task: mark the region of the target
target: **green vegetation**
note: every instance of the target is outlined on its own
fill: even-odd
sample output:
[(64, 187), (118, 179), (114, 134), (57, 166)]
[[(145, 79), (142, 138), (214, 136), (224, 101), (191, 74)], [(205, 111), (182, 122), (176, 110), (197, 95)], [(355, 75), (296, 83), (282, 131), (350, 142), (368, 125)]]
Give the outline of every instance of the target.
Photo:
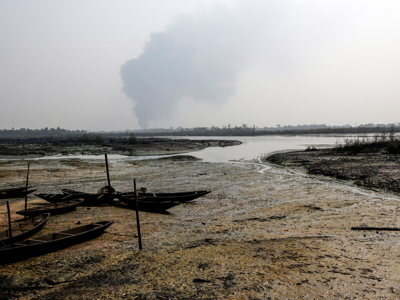
[(79, 142), (89, 142), (100, 143), (104, 143), (104, 138), (99, 134), (93, 134), (85, 133), (82, 135), (77, 136), (76, 140)]
[(376, 134), (373, 138), (365, 137), (355, 137), (351, 139), (345, 139), (343, 144), (337, 145), (334, 150), (341, 152), (362, 153), (368, 153), (375, 152), (384, 151), (390, 154), (400, 154), (400, 137), (395, 135), (394, 127), (389, 133), (384, 132), (380, 134)]
[(137, 142), (136, 136), (132, 133), (130, 133), (128, 140), (128, 144), (136, 144)]

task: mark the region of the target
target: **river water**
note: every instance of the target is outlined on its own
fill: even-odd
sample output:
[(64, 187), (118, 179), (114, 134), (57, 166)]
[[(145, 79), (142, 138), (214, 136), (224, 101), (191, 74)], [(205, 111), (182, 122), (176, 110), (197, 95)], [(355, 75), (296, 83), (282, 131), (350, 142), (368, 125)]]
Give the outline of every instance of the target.
[[(218, 162), (241, 161), (259, 161), (261, 157), (271, 154), (275, 152), (293, 150), (304, 150), (309, 147), (323, 148), (332, 147), (339, 143), (343, 143), (344, 139), (349, 137), (349, 135), (323, 135), (277, 136), (240, 137), (185, 137), (183, 138), (198, 139), (214, 139), (237, 140), (241, 141), (243, 143), (237, 146), (221, 147), (211, 147), (198, 151), (190, 152), (188, 154), (201, 159), (207, 162)], [(180, 138), (178, 137), (170, 137), (173, 138)]]
[[(190, 152), (184, 154), (193, 156), (207, 162), (221, 162), (244, 161), (260, 162), (261, 158), (275, 152), (295, 150), (304, 150), (309, 147), (323, 148), (332, 147), (339, 143), (343, 143), (344, 139), (353, 136), (347, 135), (303, 135), (279, 136), (276, 135), (272, 136), (258, 136), (254, 137), (242, 136), (225, 136), (211, 137), (207, 136), (189, 137), (184, 137), (170, 136), (166, 138), (179, 139), (206, 140), (216, 139), (214, 140), (238, 140), (242, 142), (242, 145), (222, 147), (209, 147), (203, 150)], [(60, 155), (48, 156), (37, 158), (30, 158), (31, 160), (52, 159), (99, 159), (104, 160), (104, 155), (70, 155), (68, 156)], [(172, 155), (152, 156), (127, 156), (116, 154), (109, 154), (108, 159), (112, 161), (122, 161), (150, 159), (170, 156)]]

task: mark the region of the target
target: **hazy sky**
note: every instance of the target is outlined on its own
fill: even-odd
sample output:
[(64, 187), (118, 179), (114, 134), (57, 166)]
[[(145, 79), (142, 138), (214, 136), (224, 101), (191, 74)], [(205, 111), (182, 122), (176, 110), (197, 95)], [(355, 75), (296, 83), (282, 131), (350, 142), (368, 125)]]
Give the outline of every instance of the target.
[(321, 124), (333, 125), (400, 122), (400, 1), (339, 0), (265, 1), (140, 0), (45, 0), (0, 0), (0, 129), (58, 127), (70, 129), (103, 130), (118, 130), (163, 127), (234, 126), (244, 124), (261, 127), (278, 125)]

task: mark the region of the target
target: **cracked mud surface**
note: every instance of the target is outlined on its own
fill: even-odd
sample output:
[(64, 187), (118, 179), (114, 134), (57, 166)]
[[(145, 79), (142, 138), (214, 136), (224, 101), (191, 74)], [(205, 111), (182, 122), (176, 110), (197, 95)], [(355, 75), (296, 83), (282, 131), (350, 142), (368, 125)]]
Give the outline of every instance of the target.
[[(299, 170), (271, 164), (268, 169), (263, 165), (251, 163), (208, 163), (187, 158), (142, 161), (124, 160), (109, 160), (111, 183), (117, 190), (132, 190), (132, 179), (136, 178), (138, 186), (153, 191), (180, 191), (210, 189), (211, 193), (192, 203), (181, 204), (172, 208), (168, 214), (140, 213), (143, 250), (138, 250), (135, 211), (113, 207), (79, 207), (73, 212), (53, 217), (37, 236), (54, 231), (72, 227), (79, 221), (83, 224), (100, 220), (115, 220), (114, 224), (99, 238), (53, 253), (0, 267), (0, 299), (112, 299), (116, 298), (139, 299), (291, 299), (295, 298), (324, 299), (398, 299), (400, 295), (400, 242), (399, 233), (387, 231), (351, 231), (351, 226), (399, 227), (397, 218), (400, 208), (397, 196), (386, 192), (372, 191), (348, 183), (325, 177), (309, 175)], [(30, 185), (37, 187), (39, 192), (59, 192), (60, 187), (94, 192), (106, 183), (104, 160), (58, 159), (31, 161)], [(26, 159), (0, 162), (0, 185), (24, 183), (27, 166)], [(0, 226), (6, 228), (6, 208), (4, 200), (0, 200)], [(16, 211), (24, 207), (23, 199), (11, 200), (11, 210)], [(41, 203), (40, 199), (30, 196), (30, 202)], [(13, 213), (12, 217), (15, 221), (19, 217)]]

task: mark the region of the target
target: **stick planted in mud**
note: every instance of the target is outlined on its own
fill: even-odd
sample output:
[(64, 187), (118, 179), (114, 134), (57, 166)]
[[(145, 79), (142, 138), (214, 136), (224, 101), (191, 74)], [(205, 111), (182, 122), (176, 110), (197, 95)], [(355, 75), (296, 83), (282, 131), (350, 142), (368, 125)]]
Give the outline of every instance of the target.
[(10, 202), (6, 201), (7, 207), (8, 217), (9, 233), (9, 237), (11, 241), (12, 239), (12, 234), (11, 219), (10, 212), (9, 203)]
[(138, 233), (139, 249), (140, 250), (142, 250), (142, 243), (141, 239), (140, 224), (139, 217), (138, 206), (138, 202), (137, 195), (138, 197), (136, 186), (136, 181), (134, 178), (134, 191), (135, 195), (136, 211), (137, 229)]
[(30, 162), (28, 162), (27, 179), (26, 177), (26, 190), (28, 190), (29, 182), (29, 176), (30, 166)]
[(107, 154), (105, 154), (106, 169), (107, 175), (108, 187), (110, 190), (111, 186), (110, 181), (109, 170), (108, 163)]
[(28, 219), (27, 218), (27, 199), (29, 180), (30, 163), (29, 161), (28, 163), (28, 167), (27, 174), (26, 185), (25, 202), (25, 213), (24, 220)]

